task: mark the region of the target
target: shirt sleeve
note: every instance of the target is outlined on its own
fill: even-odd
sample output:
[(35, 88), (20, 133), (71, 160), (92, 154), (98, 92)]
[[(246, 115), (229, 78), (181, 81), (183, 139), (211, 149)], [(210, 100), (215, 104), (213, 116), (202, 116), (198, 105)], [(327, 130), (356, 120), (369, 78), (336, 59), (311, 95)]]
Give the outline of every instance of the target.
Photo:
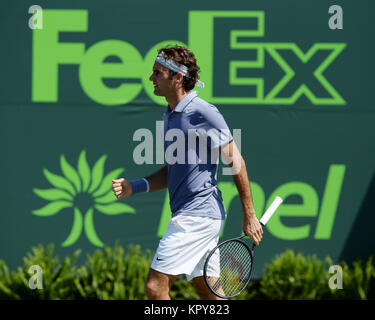
[(233, 140), (231, 133), (227, 124), (223, 116), (216, 107), (212, 105), (209, 105), (201, 110), (201, 115), (204, 119), (204, 131), (207, 136), (206, 137), (210, 147), (213, 148), (217, 148), (222, 147), (227, 144)]

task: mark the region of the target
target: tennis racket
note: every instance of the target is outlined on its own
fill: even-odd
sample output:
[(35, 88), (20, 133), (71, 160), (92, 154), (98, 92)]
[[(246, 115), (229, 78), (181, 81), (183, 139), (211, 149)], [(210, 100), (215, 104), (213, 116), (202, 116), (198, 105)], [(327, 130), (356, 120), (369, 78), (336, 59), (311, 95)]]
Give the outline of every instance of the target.
[[(211, 292), (217, 296), (225, 299), (234, 297), (240, 294), (247, 286), (251, 279), (254, 263), (254, 258), (255, 242), (252, 246), (252, 250), (242, 239), (247, 236), (244, 235), (239, 237), (227, 240), (216, 246), (209, 254), (205, 262), (204, 269), (204, 279)], [(260, 224), (264, 227), (279, 206), (284, 201), (279, 197), (277, 196), (260, 220)]]

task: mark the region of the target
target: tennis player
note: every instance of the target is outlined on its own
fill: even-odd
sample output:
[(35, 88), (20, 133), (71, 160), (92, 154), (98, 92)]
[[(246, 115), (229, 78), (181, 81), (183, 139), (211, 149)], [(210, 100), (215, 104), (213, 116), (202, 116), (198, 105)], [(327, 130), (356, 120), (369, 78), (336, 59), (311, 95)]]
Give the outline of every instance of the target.
[[(124, 178), (113, 180), (113, 193), (120, 200), (138, 193), (155, 191), (168, 188), (172, 215), (167, 231), (160, 242), (150, 268), (146, 285), (146, 294), (149, 299), (170, 300), (169, 291), (176, 278), (184, 273), (188, 280), (192, 281), (201, 299), (218, 299), (206, 286), (203, 276), (204, 263), (209, 252), (217, 245), (221, 228), (226, 217), (221, 191), (217, 187), (217, 174), (218, 164), (211, 152), (216, 150), (231, 167), (233, 178), (238, 190), (243, 209), (243, 232), (258, 245), (262, 238), (263, 230), (255, 214), (250, 186), (245, 163), (231, 135), (228, 127), (223, 117), (216, 107), (199, 98), (196, 91), (192, 91), (195, 85), (205, 87), (199, 80), (199, 69), (194, 54), (185, 47), (177, 46), (169, 46), (159, 50), (153, 68), (153, 72), (149, 79), (154, 85), (154, 95), (166, 97), (168, 106), (163, 116), (165, 137), (164, 142), (166, 165), (154, 174), (141, 179), (129, 181)], [(202, 148), (198, 150), (198, 145), (191, 147), (188, 137), (193, 132), (197, 139), (205, 140), (206, 161), (201, 161)], [(185, 135), (184, 143), (174, 150), (178, 152), (186, 152), (181, 156), (167, 150), (177, 140), (170, 137), (178, 131)], [(207, 132), (221, 132), (208, 136)]]

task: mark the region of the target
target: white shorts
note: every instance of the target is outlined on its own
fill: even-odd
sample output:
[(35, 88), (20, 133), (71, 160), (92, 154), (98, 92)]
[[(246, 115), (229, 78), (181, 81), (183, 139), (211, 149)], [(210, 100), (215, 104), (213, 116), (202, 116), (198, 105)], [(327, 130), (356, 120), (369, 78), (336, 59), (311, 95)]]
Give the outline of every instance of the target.
[(216, 219), (209, 217), (190, 216), (184, 215), (178, 215), (169, 221), (167, 232), (160, 241), (152, 263), (151, 268), (162, 273), (170, 275), (175, 275), (186, 274), (187, 281), (191, 281), (194, 277), (203, 276), (203, 270), (205, 261), (209, 253), (218, 243), (220, 231), (223, 225), (224, 220)]

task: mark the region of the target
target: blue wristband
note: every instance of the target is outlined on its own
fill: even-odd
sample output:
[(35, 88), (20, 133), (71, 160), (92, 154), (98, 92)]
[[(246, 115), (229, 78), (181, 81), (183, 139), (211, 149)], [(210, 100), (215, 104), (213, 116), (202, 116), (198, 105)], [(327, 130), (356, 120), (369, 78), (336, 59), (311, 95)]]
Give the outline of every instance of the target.
[(140, 179), (131, 181), (130, 182), (132, 186), (132, 190), (133, 194), (148, 192), (149, 190), (149, 185), (148, 181), (144, 178)]

